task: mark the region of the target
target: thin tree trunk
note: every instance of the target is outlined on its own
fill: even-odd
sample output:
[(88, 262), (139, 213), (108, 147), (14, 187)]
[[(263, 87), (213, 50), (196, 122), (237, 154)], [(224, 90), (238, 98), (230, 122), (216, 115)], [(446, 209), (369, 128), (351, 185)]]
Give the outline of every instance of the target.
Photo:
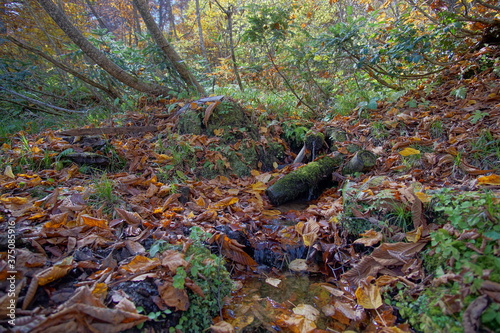
[(91, 12), (97, 20), (101, 29), (105, 29), (107, 32), (111, 32), (111, 28), (110, 30), (108, 26), (102, 19), (102, 18), (96, 10), (95, 8), (89, 0), (85, 0), (85, 1)]
[(176, 31), (175, 18), (173, 14), (173, 12), (171, 0), (165, 0), (166, 2), (166, 7), (168, 15), (169, 25), (170, 25), (170, 29), (172, 32), (173, 37), (177, 40), (179, 40), (179, 38)]
[(234, 13), (234, 5), (229, 5), (228, 9), (224, 8), (219, 2), (220, 1), (214, 0), (217, 5), (226, 16), (227, 20), (227, 29), (229, 37), (229, 43), (230, 53), (232, 61), (233, 69), (240, 91), (244, 92), (244, 89), (238, 69), (235, 53), (235, 48), (233, 38), (233, 28), (232, 17)]
[(243, 93), (244, 89), (241, 78), (239, 72), (235, 54), (235, 48), (233, 38), (233, 26), (232, 17), (234, 13), (233, 10), (234, 9), (233, 5), (230, 5), (230, 6), (226, 13), (228, 22), (228, 26), (227, 29), (229, 34), (230, 50), (233, 67), (233, 68), (237, 81), (239, 88)]
[(156, 43), (162, 50), (164, 54), (173, 65), (175, 69), (179, 74), (182, 79), (187, 85), (189, 87), (195, 88), (198, 93), (204, 96), (206, 95), (204, 88), (199, 83), (189, 70), (185, 63), (172, 46), (171, 46), (163, 35), (151, 14), (148, 5), (147, 0), (132, 0), (133, 5), (136, 7), (143, 19), (149, 32), (151, 33), (152, 37)]
[(206, 49), (203, 35), (203, 31), (201, 21), (201, 14), (200, 9), (199, 0), (195, 0), (196, 12), (196, 18), (198, 29), (199, 38), (200, 46), (202, 54), (205, 59), (206, 60), (209, 71), (211, 71), (210, 67), (210, 63), (208, 57)]
[(142, 81), (131, 75), (107, 58), (105, 54), (89, 42), (83, 35), (70, 21), (64, 12), (51, 0), (36, 0), (52, 18), (55, 22), (76, 45), (91, 59), (98, 65), (111, 75), (124, 84), (139, 91), (152, 95), (159, 96), (168, 96), (170, 89), (156, 84)]
[(70, 68), (64, 64), (51, 57), (40, 50), (30, 46), (21, 41), (14, 38), (10, 36), (6, 36), (5, 38), (20, 47), (38, 55), (64, 71), (76, 77), (86, 83), (103, 91), (110, 97), (114, 99), (121, 97), (114, 89), (106, 87), (92, 80)]

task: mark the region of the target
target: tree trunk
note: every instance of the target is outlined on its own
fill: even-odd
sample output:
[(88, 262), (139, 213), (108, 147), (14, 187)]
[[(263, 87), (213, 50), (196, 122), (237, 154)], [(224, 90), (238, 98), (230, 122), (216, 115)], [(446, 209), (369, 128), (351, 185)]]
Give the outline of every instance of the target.
[(235, 48), (233, 38), (233, 24), (232, 17), (234, 13), (234, 6), (230, 5), (226, 13), (228, 24), (227, 28), (229, 36), (230, 50), (233, 67), (233, 68), (237, 81), (239, 88), (243, 93), (244, 89), (239, 72), (235, 54)]
[(205, 45), (203, 34), (203, 31), (201, 21), (201, 15), (199, 3), (199, 0), (195, 0), (196, 12), (196, 18), (198, 29), (199, 39), (201, 51), (203, 56), (207, 62), (208, 68), (210, 71), (210, 64), (206, 50)]
[(166, 0), (166, 4), (168, 16), (169, 26), (170, 24), (170, 29), (172, 32), (173, 37), (177, 40), (179, 39), (179, 38), (176, 31), (175, 18), (173, 14), (173, 12), (171, 0)]
[(101, 29), (105, 29), (107, 32), (111, 32), (111, 30), (106, 23), (106, 22), (103, 21), (101, 16), (99, 14), (95, 8), (89, 0), (85, 0), (85, 1), (91, 12), (97, 20)]
[(54, 21), (65, 33), (84, 53), (87, 56), (108, 73), (124, 84), (139, 91), (152, 95), (159, 96), (168, 96), (170, 89), (156, 84), (140, 81), (135, 77), (131, 75), (107, 58), (105, 54), (89, 42), (83, 35), (70, 21), (66, 14), (51, 0), (37, 0), (38, 2), (51, 17)]
[(195, 88), (198, 93), (204, 96), (206, 95), (204, 88), (199, 83), (189, 70), (181, 58), (172, 46), (171, 46), (163, 35), (150, 12), (147, 0), (132, 0), (133, 5), (136, 7), (143, 19), (149, 32), (151, 33), (152, 37), (156, 43), (162, 50), (164, 54), (173, 65), (175, 69), (186, 84), (189, 87)]

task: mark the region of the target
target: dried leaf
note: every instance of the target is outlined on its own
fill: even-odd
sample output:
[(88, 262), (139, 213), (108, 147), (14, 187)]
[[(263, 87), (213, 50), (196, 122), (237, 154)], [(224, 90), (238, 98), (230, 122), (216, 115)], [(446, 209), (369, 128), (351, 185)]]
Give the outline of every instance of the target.
[(215, 109), (220, 103), (220, 101), (214, 101), (216, 102), (212, 103), (206, 108), (204, 116), (203, 123), (205, 126), (206, 127), (208, 126), (208, 122), (210, 117)]
[(185, 260), (184, 259), (184, 254), (174, 250), (167, 250), (162, 253), (161, 262), (162, 266), (168, 267), (168, 268), (171, 272), (175, 273), (178, 267), (186, 267), (190, 264)]
[(266, 278), (265, 282), (271, 285), (271, 286), (278, 287), (281, 282), (281, 280), (276, 278)]
[(175, 307), (179, 311), (186, 311), (189, 307), (189, 299), (187, 293), (185, 289), (176, 289), (173, 285), (169, 283), (162, 284), (158, 288), (159, 294), (161, 298), (165, 303), (167, 305), (171, 307)]
[(362, 234), (359, 234), (364, 237), (359, 239), (358, 239), (353, 242), (357, 244), (362, 244), (365, 246), (372, 246), (378, 243), (382, 240), (383, 236), (382, 233), (375, 231), (371, 229)]
[(365, 279), (367, 280), (362, 280), (360, 284), (355, 293), (357, 300), (358, 304), (366, 309), (376, 309), (383, 305), (379, 287), (374, 283), (375, 279), (371, 276), (370, 276)]
[(482, 176), (477, 178), (478, 183), (481, 185), (500, 185), (500, 176), (495, 174), (491, 174), (493, 175), (486, 176)]
[(407, 156), (420, 154), (420, 151), (416, 149), (408, 147), (407, 147), (400, 151), (399, 150), (399, 154), (406, 157)]
[(233, 333), (235, 332), (235, 328), (229, 323), (225, 321), (221, 321), (212, 326), (211, 324), (210, 328), (212, 333)]
[(108, 229), (108, 221), (104, 219), (100, 219), (87, 215), (82, 215), (80, 216), (83, 223), (84, 224), (90, 227), (96, 227), (106, 229)]
[(42, 286), (54, 281), (65, 276), (73, 267), (73, 258), (74, 257), (70, 256), (65, 258), (50, 268), (39, 273), (36, 276), (38, 280), (38, 286)]
[(137, 255), (129, 264), (123, 265), (120, 269), (125, 271), (128, 272), (134, 273), (143, 272), (141, 273), (147, 272), (155, 268), (160, 265), (160, 262), (158, 258), (153, 258), (151, 259), (141, 255)]
[(311, 321), (316, 321), (318, 318), (320, 313), (317, 309), (310, 305), (306, 304), (301, 304), (294, 308), (293, 307), (293, 312), (298, 315), (302, 315), (303, 316), (307, 319)]

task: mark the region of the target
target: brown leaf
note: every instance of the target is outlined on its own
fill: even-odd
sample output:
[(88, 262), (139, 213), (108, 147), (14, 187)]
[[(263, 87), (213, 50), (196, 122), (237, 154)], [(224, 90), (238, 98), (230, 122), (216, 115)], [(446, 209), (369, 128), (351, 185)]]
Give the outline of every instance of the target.
[(358, 239), (353, 242), (357, 244), (362, 244), (365, 246), (372, 246), (380, 242), (381, 241), (383, 236), (382, 233), (374, 231), (372, 228), (371, 230), (369, 230), (364, 233), (360, 234), (363, 238)]
[(118, 214), (121, 217), (128, 223), (132, 225), (136, 225), (141, 224), (143, 220), (139, 214), (135, 212), (130, 212), (120, 208), (115, 208), (115, 210)]
[(206, 127), (208, 126), (208, 122), (210, 117), (215, 109), (220, 103), (220, 101), (216, 101), (212, 103), (206, 108), (204, 116), (203, 123), (205, 126)]
[(171, 307), (175, 307), (179, 311), (186, 311), (189, 307), (189, 299), (187, 293), (185, 289), (178, 289), (168, 282), (159, 286), (158, 289), (161, 298), (167, 305)]
[(161, 260), (162, 267), (163, 266), (168, 267), (168, 268), (171, 272), (175, 273), (178, 267), (186, 267), (188, 266), (188, 262), (184, 259), (184, 254), (174, 250), (167, 250), (162, 253)]
[(482, 295), (477, 298), (473, 301), (472, 301), (464, 312), (462, 317), (463, 323), (464, 333), (476, 333), (481, 323), (480, 317), (489, 304), (488, 295)]
[(125, 311), (121, 309), (109, 309), (99, 300), (93, 296), (89, 288), (84, 285), (76, 290), (75, 295), (57, 308), (57, 312), (48, 317), (42, 322), (37, 325), (31, 332), (36, 333), (78, 332), (102, 332), (117, 333), (131, 328), (147, 320), (149, 317), (137, 314), (137, 311)]

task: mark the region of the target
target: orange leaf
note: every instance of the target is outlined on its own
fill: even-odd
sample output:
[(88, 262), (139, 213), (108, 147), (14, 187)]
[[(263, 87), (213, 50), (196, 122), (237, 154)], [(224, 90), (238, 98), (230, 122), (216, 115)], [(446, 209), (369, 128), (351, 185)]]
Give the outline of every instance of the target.
[(224, 199), (223, 199), (214, 204), (214, 208), (217, 208), (222, 209), (234, 204), (238, 202), (239, 200), (238, 198), (234, 197), (229, 197)]
[(500, 176), (495, 174), (491, 174), (493, 175), (486, 176), (482, 176), (477, 178), (479, 184), (482, 185), (500, 185)]
[(65, 258), (61, 261), (52, 267), (37, 274), (36, 276), (38, 279), (38, 285), (42, 286), (54, 281), (60, 278), (65, 276), (73, 267), (73, 257), (71, 256)]
[(106, 229), (108, 228), (108, 221), (104, 219), (100, 219), (92, 217), (88, 215), (81, 215), (82, 222), (86, 225), (92, 227), (96, 227)]
[(122, 266), (121, 269), (122, 270), (133, 273), (142, 272), (146, 272), (151, 270), (155, 268), (160, 265), (160, 262), (158, 258), (155, 258), (151, 259), (141, 255), (137, 255), (130, 263)]

